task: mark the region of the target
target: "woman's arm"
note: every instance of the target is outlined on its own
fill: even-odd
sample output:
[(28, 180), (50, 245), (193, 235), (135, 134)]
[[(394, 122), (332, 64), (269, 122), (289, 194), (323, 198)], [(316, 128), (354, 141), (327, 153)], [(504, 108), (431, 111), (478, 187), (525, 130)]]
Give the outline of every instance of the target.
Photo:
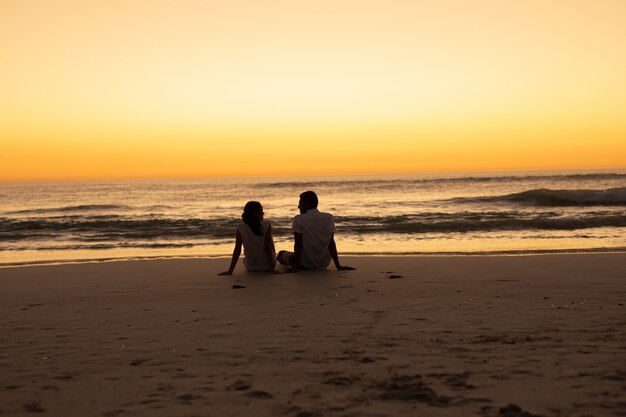
[(276, 259), (274, 256), (275, 250), (274, 243), (271, 231), (271, 225), (268, 225), (268, 228), (265, 234), (264, 243), (264, 248), (267, 262), (268, 266), (268, 271), (273, 271), (276, 263)]
[(233, 272), (235, 268), (237, 262), (241, 253), (242, 243), (242, 238), (240, 233), (237, 229), (236, 234), (236, 239), (234, 251), (233, 251), (231, 263), (228, 271), (223, 272), (218, 274), (219, 275), (232, 275)]

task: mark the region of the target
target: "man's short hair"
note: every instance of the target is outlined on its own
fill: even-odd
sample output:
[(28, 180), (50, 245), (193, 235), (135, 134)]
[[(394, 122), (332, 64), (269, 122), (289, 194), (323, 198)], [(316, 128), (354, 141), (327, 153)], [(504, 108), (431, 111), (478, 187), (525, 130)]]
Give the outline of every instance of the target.
[(311, 191), (306, 191), (300, 195), (300, 199), (304, 202), (305, 202), (308, 207), (313, 208), (317, 208), (318, 204), (318, 198), (315, 192)]

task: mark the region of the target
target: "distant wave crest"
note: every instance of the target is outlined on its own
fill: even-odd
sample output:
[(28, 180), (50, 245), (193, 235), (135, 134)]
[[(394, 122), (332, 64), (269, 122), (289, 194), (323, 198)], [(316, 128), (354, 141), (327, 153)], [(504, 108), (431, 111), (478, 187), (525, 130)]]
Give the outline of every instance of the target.
[(538, 189), (532, 190), (510, 195), (509, 198), (513, 201), (530, 202), (539, 205), (552, 205), (556, 206), (563, 205), (626, 205), (626, 187), (603, 190), (560, 190)]
[(451, 200), (457, 203), (486, 203), (493, 202), (518, 203), (527, 205), (546, 206), (617, 206), (626, 205), (626, 187), (601, 190), (565, 190), (535, 189), (517, 193), (499, 196), (481, 197), (459, 198)]
[(52, 214), (57, 213), (80, 212), (109, 211), (126, 210), (130, 208), (130, 207), (122, 205), (114, 205), (103, 204), (99, 205), (77, 205), (61, 207), (51, 208), (30, 209), (6, 212), (5, 214)]
[(340, 181), (333, 180), (305, 181), (283, 181), (259, 183), (254, 186), (258, 188), (301, 188), (324, 187), (365, 187), (370, 186), (374, 188), (382, 187), (420, 185), (434, 183), (447, 184), (462, 183), (501, 183), (515, 181), (586, 181), (593, 180), (597, 181), (610, 180), (626, 180), (626, 174), (616, 173), (596, 173), (594, 174), (547, 175), (538, 175), (478, 176), (422, 178), (410, 179), (352, 179)]

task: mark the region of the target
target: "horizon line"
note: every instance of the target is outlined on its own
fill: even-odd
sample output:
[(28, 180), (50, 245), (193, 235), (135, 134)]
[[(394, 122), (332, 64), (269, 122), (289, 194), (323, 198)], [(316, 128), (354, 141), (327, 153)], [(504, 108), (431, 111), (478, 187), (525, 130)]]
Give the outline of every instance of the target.
[(323, 173), (296, 175), (292, 174), (274, 175), (210, 175), (170, 176), (112, 177), (54, 178), (0, 179), (0, 185), (23, 184), (60, 183), (98, 182), (105, 181), (119, 182), (128, 181), (152, 181), (175, 180), (207, 180), (211, 179), (220, 180), (254, 178), (291, 178), (335, 177), (351, 177), (407, 175), (425, 176), (436, 175), (460, 175), (517, 174), (568, 173), (590, 173), (595, 172), (612, 173), (607, 171), (626, 171), (626, 166), (622, 167), (578, 168), (519, 169), (503, 170), (444, 170), (422, 171), (390, 171), (337, 173)]

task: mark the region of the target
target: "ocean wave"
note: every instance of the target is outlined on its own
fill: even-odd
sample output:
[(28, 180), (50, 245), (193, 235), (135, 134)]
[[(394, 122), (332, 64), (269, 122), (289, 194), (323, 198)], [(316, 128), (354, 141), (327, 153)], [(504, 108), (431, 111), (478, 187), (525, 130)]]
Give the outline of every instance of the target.
[(56, 213), (79, 212), (107, 211), (126, 210), (130, 209), (129, 206), (109, 204), (102, 204), (98, 205), (77, 205), (60, 207), (50, 208), (29, 209), (5, 212), (5, 214), (12, 214), (10, 215), (19, 214), (23, 215), (26, 214), (52, 214)]
[(553, 206), (602, 205), (626, 205), (626, 187), (601, 190), (559, 190), (537, 189), (509, 195), (508, 197), (511, 201), (529, 203), (537, 205)]
[[(387, 234), (446, 233), (478, 231), (513, 230), (571, 230), (606, 227), (626, 227), (626, 211), (605, 213), (596, 211), (572, 214), (566, 214), (554, 212), (533, 213), (512, 210), (484, 212), (480, 211), (470, 211), (455, 213), (422, 213), (386, 216), (336, 216), (336, 224), (340, 232), (352, 235), (360, 234), (383, 233)], [(0, 241), (13, 242), (28, 240), (68, 240), (88, 243), (107, 242), (127, 242), (147, 240), (183, 240), (190, 241), (207, 238), (216, 239), (231, 238), (239, 220), (231, 218), (201, 219), (196, 218), (186, 219), (151, 218), (130, 220), (124, 219), (93, 220), (57, 219), (38, 219), (18, 220), (7, 218), (0, 218)], [(291, 218), (279, 218), (272, 221), (274, 234), (278, 236), (290, 235)]]
[[(1, 250), (13, 251), (16, 252), (29, 250), (27, 251), (74, 250), (98, 250), (121, 249), (156, 249), (179, 248), (189, 248), (199, 245), (196, 243), (192, 243), (188, 242), (184, 243), (153, 242), (137, 242), (133, 243), (107, 243), (91, 244), (49, 245), (10, 247), (12, 246), (0, 246)], [(215, 242), (203, 242), (203, 244), (210, 244)]]
[(311, 180), (266, 182), (254, 184), (256, 188), (294, 188), (335, 187), (339, 188), (343, 187), (370, 186), (377, 187), (417, 185), (436, 183), (446, 184), (455, 183), (502, 183), (516, 181), (593, 181), (620, 180), (626, 180), (626, 174), (616, 173), (596, 173), (594, 174), (545, 175), (531, 175), (483, 176), (444, 177), (422, 178), (392, 179), (351, 179), (336, 181), (338, 180), (321, 180), (317, 181)]
[(618, 214), (588, 213), (569, 216), (560, 215), (556, 213), (523, 214), (515, 212), (466, 212), (462, 213), (444, 213), (394, 216), (385, 218), (371, 217), (337, 219), (337, 228), (344, 232), (352, 234), (381, 233), (407, 234), (430, 233), (454, 233), (513, 230), (572, 230), (609, 227), (626, 227), (626, 213)]
[(50, 234), (60, 238), (64, 236), (73, 240), (90, 241), (117, 241), (166, 238), (170, 239), (177, 238), (211, 237), (220, 238), (233, 235), (234, 229), (240, 220), (230, 218), (204, 219), (178, 219), (158, 218), (136, 219), (94, 219), (84, 218), (80, 219), (54, 218), (39, 219), (35, 218), (20, 220), (5, 218), (0, 218), (0, 241), (14, 241), (26, 239), (34, 239), (49, 238)]
[(570, 206), (619, 206), (626, 205), (626, 187), (599, 190), (567, 190), (535, 189), (522, 192), (497, 196), (486, 196), (478, 197), (458, 198), (447, 200), (456, 203), (517, 203), (526, 205), (563, 207)]

